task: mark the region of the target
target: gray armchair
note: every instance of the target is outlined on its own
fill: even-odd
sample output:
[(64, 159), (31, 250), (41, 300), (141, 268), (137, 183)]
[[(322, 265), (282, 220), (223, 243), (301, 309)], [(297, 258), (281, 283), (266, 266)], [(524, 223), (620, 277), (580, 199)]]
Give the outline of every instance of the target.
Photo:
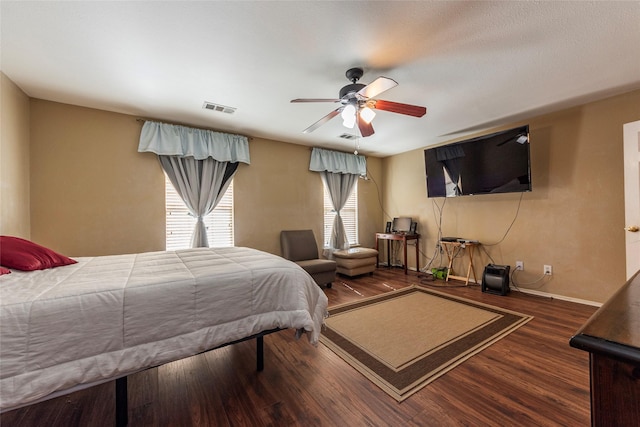
[(337, 263), (334, 260), (319, 259), (317, 243), (314, 234), (312, 230), (286, 230), (281, 232), (281, 248), (283, 257), (296, 263), (311, 275), (315, 282), (320, 286), (325, 285), (330, 288), (336, 276)]

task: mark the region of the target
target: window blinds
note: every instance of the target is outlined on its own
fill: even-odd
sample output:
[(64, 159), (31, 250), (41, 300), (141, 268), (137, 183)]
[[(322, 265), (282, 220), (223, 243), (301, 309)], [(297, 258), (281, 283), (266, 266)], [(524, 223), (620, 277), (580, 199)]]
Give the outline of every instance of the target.
[[(166, 204), (166, 250), (186, 249), (190, 247), (191, 236), (195, 225), (196, 219), (190, 215), (186, 207), (165, 174)], [(225, 194), (212, 213), (205, 217), (204, 221), (207, 229), (207, 235), (210, 247), (229, 247), (234, 246), (233, 229), (233, 182), (232, 180)]]
[[(358, 203), (357, 192), (357, 182), (344, 207), (341, 211), (341, 215), (348, 240), (350, 245), (355, 245), (359, 243), (358, 236), (358, 216), (357, 207)], [(333, 207), (329, 194), (325, 186), (323, 184), (324, 198), (324, 246), (327, 247), (330, 241), (334, 218), (336, 214)]]

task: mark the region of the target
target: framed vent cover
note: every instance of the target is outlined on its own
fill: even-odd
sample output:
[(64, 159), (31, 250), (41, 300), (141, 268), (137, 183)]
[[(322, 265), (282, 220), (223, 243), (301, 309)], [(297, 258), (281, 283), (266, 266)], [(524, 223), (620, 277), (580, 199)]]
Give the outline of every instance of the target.
[(235, 113), (236, 109), (236, 108), (213, 103), (206, 101), (203, 104), (203, 109), (230, 114), (231, 114)]

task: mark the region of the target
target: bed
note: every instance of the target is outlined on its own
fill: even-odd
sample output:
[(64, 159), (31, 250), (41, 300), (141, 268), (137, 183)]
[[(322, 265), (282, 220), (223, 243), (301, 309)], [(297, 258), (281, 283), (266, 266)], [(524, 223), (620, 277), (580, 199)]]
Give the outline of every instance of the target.
[(305, 333), (312, 345), (317, 343), (327, 308), (327, 298), (309, 275), (294, 263), (277, 256), (253, 249), (236, 248), (200, 249), (94, 257), (75, 258), (76, 263), (59, 267), (26, 272), (12, 269), (0, 278), (0, 409), (4, 411), (116, 379), (126, 379), (127, 375), (251, 337), (260, 337), (267, 332), (292, 328), (298, 336)]

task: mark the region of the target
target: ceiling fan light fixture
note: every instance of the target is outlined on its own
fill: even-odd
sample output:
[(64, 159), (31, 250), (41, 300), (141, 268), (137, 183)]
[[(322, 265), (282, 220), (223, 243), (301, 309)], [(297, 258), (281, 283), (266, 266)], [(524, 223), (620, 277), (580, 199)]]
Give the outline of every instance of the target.
[(341, 114), (341, 116), (343, 119), (343, 126), (344, 126), (348, 128), (353, 128), (355, 124), (356, 120), (356, 109), (354, 105), (352, 104), (347, 104), (344, 108)]
[(372, 121), (376, 114), (373, 110), (368, 107), (364, 107), (360, 112), (360, 116), (363, 121), (368, 124)]
[(362, 68), (351, 68), (346, 73), (346, 77), (352, 82), (340, 89), (338, 99), (316, 98), (299, 98), (291, 100), (292, 103), (313, 102), (322, 102), (341, 103), (338, 107), (304, 130), (303, 133), (310, 133), (336, 116), (341, 114), (343, 121), (343, 126), (352, 129), (357, 125), (362, 137), (368, 137), (375, 134), (371, 122), (376, 114), (373, 110), (383, 110), (394, 113), (417, 117), (423, 117), (426, 113), (426, 107), (376, 99), (373, 99), (380, 94), (398, 85), (396, 81), (390, 78), (381, 76), (367, 85), (358, 82), (363, 74)]
[(353, 129), (355, 125), (355, 115), (353, 118), (349, 119), (345, 119), (343, 122), (343, 126), (350, 129)]

